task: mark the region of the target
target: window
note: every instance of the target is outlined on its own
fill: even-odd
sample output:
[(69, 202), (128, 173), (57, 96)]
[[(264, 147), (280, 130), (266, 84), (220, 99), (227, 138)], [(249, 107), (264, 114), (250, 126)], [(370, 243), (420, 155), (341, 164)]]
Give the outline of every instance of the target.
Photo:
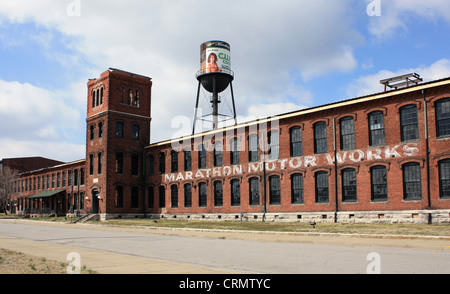
[(298, 156), (302, 156), (302, 131), (300, 127), (294, 127), (290, 129), (290, 155), (293, 157)]
[(192, 154), (191, 150), (187, 149), (185, 150), (184, 151), (184, 170), (187, 171), (191, 171), (192, 169)]
[(131, 208), (138, 208), (139, 206), (139, 187), (134, 186), (132, 187), (131, 188)]
[(372, 192), (371, 200), (374, 201), (387, 201), (388, 197), (387, 192), (387, 176), (386, 167), (382, 166), (376, 166), (371, 168), (371, 194)]
[(325, 203), (329, 202), (329, 196), (328, 177), (328, 173), (323, 171), (322, 171), (315, 173), (315, 181), (316, 199), (316, 203)]
[(279, 159), (280, 157), (279, 137), (279, 133), (277, 130), (273, 130), (269, 132), (268, 131), (268, 135), (269, 155), (269, 159)]
[(150, 187), (147, 188), (147, 194), (148, 208), (154, 208), (154, 188), (150, 186)]
[[(55, 188), (55, 175), (53, 172), (52, 176), (52, 180), (51, 187), (54, 188)], [(30, 182), (30, 189), (29, 189), (31, 192), (31, 187), (32, 183), (30, 178), (29, 184)]]
[(293, 174), (291, 178), (291, 203), (294, 204), (300, 204), (304, 203), (303, 192), (303, 175), (301, 174)]
[(95, 155), (91, 154), (89, 156), (89, 174), (92, 175), (93, 175), (94, 171), (94, 156)]
[(165, 187), (163, 186), (159, 186), (159, 208), (164, 208), (165, 206)]
[(400, 111), (401, 134), (402, 142), (406, 141), (417, 140), (419, 139), (418, 122), (418, 118), (417, 107), (414, 105), (408, 105), (401, 108)]
[(315, 124), (314, 125), (314, 151), (316, 154), (325, 153), (327, 152), (327, 130), (326, 123), (324, 122), (319, 122)]
[(231, 206), (239, 206), (240, 204), (240, 183), (238, 179), (234, 179), (232, 180), (231, 181)]
[(259, 161), (258, 144), (258, 136), (257, 134), (253, 134), (249, 136), (249, 161), (251, 162), (255, 162)]
[(165, 154), (166, 153), (163, 152), (159, 153), (159, 172), (160, 174), (164, 174), (165, 172)]
[(80, 171), (80, 185), (84, 185), (84, 168), (81, 168)]
[(231, 165), (239, 164), (240, 162), (240, 154), (239, 150), (240, 148), (239, 143), (239, 139), (237, 138), (232, 138), (230, 141), (230, 151), (231, 149), (230, 157), (230, 161)]
[[(61, 176), (59, 172), (57, 174), (57, 187), (58, 189), (61, 185)], [(35, 183), (36, 185), (36, 178), (34, 178), (34, 187), (33, 185), (34, 191), (36, 187)]]
[(214, 166), (217, 167), (222, 166), (222, 162), (223, 156), (222, 157), (223, 151), (223, 144), (220, 142), (215, 142), (214, 147)]
[(376, 111), (369, 114), (369, 137), (370, 143), (369, 141), (370, 146), (377, 146), (384, 145), (385, 143), (385, 135), (384, 116), (383, 112), (379, 111)]
[(346, 169), (342, 170), (342, 201), (345, 202), (353, 202), (357, 201), (357, 194), (356, 177), (356, 173), (355, 169)]
[(171, 188), (171, 207), (176, 208), (178, 207), (178, 186), (176, 185), (172, 185)]
[(140, 129), (138, 125), (132, 125), (132, 139), (134, 140), (138, 140), (139, 138), (139, 129)]
[(447, 98), (436, 102), (436, 121), (437, 137), (441, 137), (448, 136), (450, 135), (450, 98)]
[(98, 135), (100, 139), (101, 138), (103, 137), (103, 124), (104, 123), (100, 122), (98, 123), (99, 133)]
[(269, 203), (272, 204), (280, 204), (281, 202), (281, 194), (280, 177), (278, 176), (270, 176), (269, 179)]
[(115, 168), (116, 174), (123, 174), (123, 153), (121, 152), (117, 152), (116, 155)]
[(206, 183), (202, 182), (198, 184), (199, 202), (199, 207), (205, 207), (207, 204), (207, 190)]
[(98, 167), (98, 174), (101, 174), (102, 172), (102, 153), (98, 153), (98, 161), (97, 159)]
[(439, 162), (439, 176), (440, 194), (440, 198), (445, 199), (450, 199), (450, 159), (446, 159)]
[(199, 169), (203, 169), (206, 168), (206, 150), (204, 146), (205, 145), (200, 145), (200, 150), (198, 152), (198, 167)]
[(137, 154), (132, 154), (131, 159), (131, 174), (134, 175), (139, 175), (139, 155)]
[(223, 186), (222, 181), (215, 181), (214, 184), (214, 205), (217, 206), (223, 206)]
[(103, 87), (101, 87), (100, 90), (100, 100), (99, 104), (103, 104)]
[(150, 176), (154, 175), (155, 169), (155, 162), (153, 154), (149, 154), (151, 155), (148, 155), (148, 175)]
[(96, 107), (95, 106), (96, 96), (96, 92), (94, 89), (92, 92), (92, 108)]
[[(69, 187), (72, 186), (72, 171), (69, 170), (68, 173), (68, 185)], [(43, 189), (44, 187), (44, 182), (45, 182), (43, 178)], [(47, 180), (48, 182), (48, 179)]]
[(124, 126), (122, 122), (117, 122), (116, 125), (116, 137), (119, 138), (123, 138), (123, 126)]
[(74, 186), (78, 186), (78, 170), (76, 169), (74, 169)]
[(190, 184), (185, 184), (184, 187), (184, 206), (187, 207), (192, 207), (192, 185)]
[(404, 200), (421, 200), (422, 198), (421, 178), (420, 163), (408, 163), (403, 165), (403, 176), (404, 196)]
[(344, 150), (351, 150), (355, 149), (355, 142), (354, 125), (354, 121), (352, 117), (345, 117), (340, 120), (340, 137), (341, 149)]
[(94, 125), (90, 125), (90, 140), (94, 140), (95, 134), (95, 127)]
[(255, 177), (249, 179), (249, 193), (250, 191), (249, 200), (249, 204), (252, 205), (258, 205), (259, 203), (260, 194), (259, 187), (259, 179)]
[[(63, 171), (62, 174), (62, 187), (65, 187), (66, 185), (66, 171)], [(40, 189), (40, 181), (38, 181), (39, 187)]]
[(172, 150), (171, 153), (171, 172), (174, 173), (178, 172), (178, 152), (174, 150)]

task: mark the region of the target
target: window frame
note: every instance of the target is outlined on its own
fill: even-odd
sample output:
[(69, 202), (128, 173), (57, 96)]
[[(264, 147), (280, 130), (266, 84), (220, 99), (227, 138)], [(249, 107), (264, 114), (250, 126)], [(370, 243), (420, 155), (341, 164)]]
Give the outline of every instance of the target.
[(317, 154), (323, 154), (328, 152), (327, 128), (327, 124), (323, 121), (320, 121), (315, 123), (313, 127), (314, 131), (314, 153)]
[(292, 157), (303, 156), (302, 134), (302, 130), (300, 126), (295, 126), (291, 128), (290, 129), (290, 156)]

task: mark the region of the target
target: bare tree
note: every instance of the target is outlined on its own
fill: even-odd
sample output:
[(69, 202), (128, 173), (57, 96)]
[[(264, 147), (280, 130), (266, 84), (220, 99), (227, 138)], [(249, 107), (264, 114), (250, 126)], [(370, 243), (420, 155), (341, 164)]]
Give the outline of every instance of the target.
[(18, 174), (17, 172), (9, 167), (5, 166), (3, 166), (0, 171), (0, 212), (3, 212), (2, 211), (6, 213), (11, 209), (11, 197), (13, 193), (13, 189), (14, 181), (17, 178)]

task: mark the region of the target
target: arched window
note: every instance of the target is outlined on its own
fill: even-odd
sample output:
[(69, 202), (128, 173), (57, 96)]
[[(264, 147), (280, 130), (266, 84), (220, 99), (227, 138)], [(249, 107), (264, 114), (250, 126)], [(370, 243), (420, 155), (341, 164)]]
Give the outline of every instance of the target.
[(292, 127), (290, 130), (290, 155), (293, 157), (297, 156), (301, 156), (303, 155), (302, 150), (302, 131), (300, 127), (296, 126), (297, 127)]
[(291, 203), (294, 204), (300, 204), (304, 203), (303, 190), (303, 175), (301, 174), (293, 174), (291, 177)]
[(214, 205), (217, 206), (223, 206), (223, 188), (222, 181), (215, 181), (213, 185), (214, 185)]
[(276, 175), (269, 177), (269, 203), (272, 204), (281, 204), (281, 190), (280, 177)]
[(316, 203), (328, 203), (329, 201), (329, 194), (328, 177), (328, 173), (324, 171), (320, 171), (315, 174), (315, 181), (316, 199)]
[(317, 154), (326, 153), (327, 151), (327, 127), (325, 122), (317, 122), (314, 126), (314, 153)]
[(356, 202), (357, 200), (357, 188), (356, 173), (355, 169), (351, 168), (346, 169), (342, 170), (342, 201), (345, 202)]
[(386, 167), (384, 166), (375, 166), (371, 168), (371, 200), (374, 201), (387, 201), (388, 199), (387, 182), (387, 174)]
[(240, 206), (240, 182), (238, 179), (234, 179), (230, 181), (231, 187), (231, 206)]
[(445, 98), (447, 99), (442, 99), (436, 102), (436, 111), (435, 109), (436, 115), (436, 125), (437, 137), (441, 137), (450, 136), (450, 98)]
[(404, 200), (422, 200), (422, 194), (420, 164), (415, 162), (411, 163), (407, 163), (403, 165), (403, 178), (404, 196)]
[(260, 201), (260, 194), (259, 183), (259, 179), (255, 177), (249, 179), (249, 203), (251, 205), (258, 205)]
[(450, 199), (450, 159), (446, 159), (439, 162), (439, 178), (440, 194), (440, 198), (445, 199)]

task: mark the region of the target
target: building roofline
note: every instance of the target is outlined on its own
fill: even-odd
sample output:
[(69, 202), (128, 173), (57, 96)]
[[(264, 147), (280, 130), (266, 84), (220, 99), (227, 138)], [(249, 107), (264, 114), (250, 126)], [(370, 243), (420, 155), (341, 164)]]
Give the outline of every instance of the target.
[(86, 159), (82, 159), (80, 160), (74, 161), (57, 165), (44, 168), (36, 170), (28, 171), (23, 173), (17, 174), (20, 176), (24, 175), (29, 174), (40, 172), (47, 170), (50, 170), (59, 168), (63, 167), (77, 164), (86, 161)]
[(236, 129), (262, 123), (266, 123), (275, 120), (279, 120), (301, 115), (303, 115), (326, 110), (333, 108), (346, 106), (358, 103), (400, 95), (411, 92), (423, 90), (432, 87), (436, 87), (450, 84), (450, 77), (423, 83), (405, 88), (403, 88), (387, 91), (367, 95), (339, 101), (309, 108), (297, 110), (281, 114), (260, 119), (218, 129), (171, 139), (153, 143), (144, 148), (148, 148), (165, 145), (174, 142), (182, 141), (187, 139), (191, 139), (229, 130)]

